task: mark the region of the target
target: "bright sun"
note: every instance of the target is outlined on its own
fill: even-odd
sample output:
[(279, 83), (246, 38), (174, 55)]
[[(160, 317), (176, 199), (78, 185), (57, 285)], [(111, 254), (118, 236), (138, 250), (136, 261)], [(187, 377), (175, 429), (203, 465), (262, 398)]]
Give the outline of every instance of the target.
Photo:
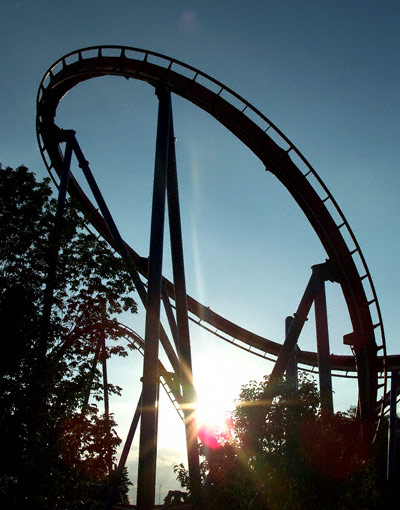
[(229, 437), (229, 432), (227, 424), (227, 414), (226, 407), (216, 400), (211, 400), (209, 399), (206, 401), (199, 400), (197, 407), (198, 436), (201, 442), (206, 446), (212, 449), (217, 449), (220, 445), (220, 441), (221, 437)]
[(200, 425), (205, 425), (213, 430), (220, 431), (224, 430), (228, 411), (224, 402), (208, 399), (207, 401), (201, 400), (198, 403), (197, 410), (198, 420)]
[(197, 421), (200, 433), (199, 438), (204, 443), (204, 437), (200, 435), (205, 433), (208, 438), (222, 436), (229, 437), (229, 432), (230, 414), (235, 408), (235, 400), (237, 396), (237, 384), (234, 376), (221, 367), (221, 363), (208, 351), (203, 365), (208, 369), (196, 372), (195, 386), (197, 395)]

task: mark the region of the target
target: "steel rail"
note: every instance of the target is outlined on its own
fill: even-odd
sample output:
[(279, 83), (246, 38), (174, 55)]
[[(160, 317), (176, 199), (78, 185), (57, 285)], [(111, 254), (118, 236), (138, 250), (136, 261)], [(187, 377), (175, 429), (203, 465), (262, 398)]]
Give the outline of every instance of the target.
[[(382, 351), (381, 362), (386, 373), (386, 344), (380, 308), (371, 276), (360, 248), (350, 227), (341, 210), (321, 179), (303, 155), (275, 125), (248, 102), (230, 89), (194, 67), (152, 51), (120, 46), (98, 46), (83, 49), (67, 54), (52, 65), (46, 73), (40, 85), (37, 100), (37, 136), (40, 149), (47, 168), (54, 179), (53, 170), (59, 175), (62, 158), (59, 152), (59, 142), (54, 119), (58, 103), (67, 92), (80, 82), (103, 75), (113, 75), (142, 80), (154, 86), (162, 84), (178, 95), (187, 99), (212, 115), (249, 147), (253, 152), (290, 192), (312, 225), (336, 270), (346, 302), (354, 332), (369, 335), (369, 339), (362, 345), (353, 346), (359, 378), (359, 393), (367, 414), (371, 413), (376, 404), (378, 387), (377, 382), (378, 351)], [(236, 337), (249, 344), (262, 342), (275, 354), (278, 344), (254, 335), (246, 336), (246, 330), (219, 316), (191, 298), (187, 301), (190, 312), (226, 334)], [(75, 180), (71, 179), (70, 192), (79, 199), (84, 210), (90, 213), (92, 223), (99, 232), (107, 238), (107, 233), (100, 217)], [(386, 374), (380, 390), (385, 394), (386, 390)], [(337, 356), (338, 361), (344, 359), (347, 371), (347, 356)], [(372, 310), (378, 319), (372, 320)], [(345, 240), (344, 233), (350, 238), (350, 242)]]

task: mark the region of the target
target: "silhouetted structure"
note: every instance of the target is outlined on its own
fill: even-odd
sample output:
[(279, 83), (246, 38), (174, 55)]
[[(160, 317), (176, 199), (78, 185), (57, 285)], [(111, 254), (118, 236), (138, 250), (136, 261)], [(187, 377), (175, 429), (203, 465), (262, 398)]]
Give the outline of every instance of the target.
[[(143, 348), (144, 360), (142, 392), (125, 449), (118, 469), (123, 469), (134, 432), (141, 416), (138, 493), (138, 509), (149, 510), (154, 508), (158, 417), (158, 395), (160, 378), (179, 407), (185, 423), (190, 477), (195, 506), (200, 504), (200, 477), (193, 407), (196, 398), (193, 385), (188, 321), (190, 312), (193, 320), (217, 333), (223, 339), (276, 362), (271, 375), (270, 398), (274, 397), (274, 381), (283, 375), (288, 366), (294, 367), (298, 364), (306, 368), (319, 367), (323, 411), (328, 413), (333, 411), (331, 373), (357, 374), (359, 393), (357, 403), (365, 434), (371, 438), (387, 403), (387, 370), (400, 365), (398, 356), (386, 356), (385, 338), (380, 309), (372, 280), (360, 248), (346, 219), (332, 195), (308, 161), (276, 126), (248, 102), (216, 80), (189, 65), (151, 51), (117, 46), (101, 46), (78, 50), (59, 59), (47, 72), (40, 85), (37, 102), (37, 131), (39, 146), (46, 165), (54, 180), (69, 181), (68, 189), (91, 219), (92, 224), (103, 237), (118, 250), (124, 260), (146, 310), (146, 328)], [(328, 256), (325, 262), (312, 267), (312, 273), (296, 313), (288, 326), (285, 339), (282, 345), (248, 331), (222, 317), (186, 294), (172, 111), (171, 93), (181, 96), (208, 112), (226, 127), (260, 159), (265, 167), (285, 186), (306, 216), (319, 238)], [(122, 238), (73, 131), (60, 129), (55, 123), (57, 106), (64, 95), (77, 84), (89, 79), (107, 75), (115, 75), (145, 81), (155, 88), (159, 102), (149, 257), (141, 258)], [(340, 356), (330, 354), (325, 293), (325, 283), (329, 280), (341, 286), (353, 329), (343, 340), (351, 347), (352, 355)], [(314, 303), (316, 318), (317, 352), (303, 352), (296, 347), (304, 323)], [(163, 240), (166, 200), (168, 208), (174, 283), (162, 277)], [(98, 211), (69, 172), (71, 156), (76, 157), (96, 200)], [(174, 372), (165, 371), (158, 360), (159, 340), (167, 354)], [(172, 343), (160, 321), (161, 302), (165, 308), (171, 332)], [(127, 334), (135, 343), (142, 341), (127, 330)], [(175, 314), (170, 302), (175, 299)], [(147, 279), (147, 288), (141, 279)]]

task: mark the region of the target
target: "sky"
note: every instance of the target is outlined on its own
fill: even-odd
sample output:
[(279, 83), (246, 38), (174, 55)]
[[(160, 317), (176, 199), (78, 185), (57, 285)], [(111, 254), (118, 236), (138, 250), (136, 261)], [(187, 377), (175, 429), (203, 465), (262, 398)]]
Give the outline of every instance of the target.
[[(27, 165), (40, 179), (47, 175), (36, 141), (35, 116), (37, 88), (47, 69), (61, 56), (83, 47), (104, 44), (132, 46), (159, 52), (194, 66), (230, 87), (264, 113), (304, 154), (335, 197), (355, 233), (370, 269), (383, 314), (388, 354), (400, 353), (397, 322), (400, 301), (399, 242), (400, 80), (398, 23), (400, 12), (399, 1), (268, 1), (221, 0), (217, 2), (172, 0), (103, 1), (7, 0), (0, 6), (0, 73), (1, 87), (0, 162), (5, 166)], [(294, 313), (310, 275), (310, 267), (326, 259), (321, 243), (288, 193), (246, 148), (209, 115), (174, 95), (173, 104), (188, 292), (199, 301), (238, 324), (275, 341), (283, 341), (285, 316)], [(109, 77), (88, 81), (74, 88), (61, 102), (56, 121), (60, 127), (74, 129), (123, 237), (143, 256), (148, 254), (152, 176), (154, 160), (157, 103), (153, 88), (146, 83)], [(232, 405), (242, 385), (271, 371), (271, 364), (235, 348), (196, 327), (191, 327), (195, 384), (200, 398), (219, 408)], [(175, 486), (172, 465), (185, 461), (183, 425), (164, 395), (160, 404), (160, 429), (156, 502)], [(142, 360), (136, 353), (110, 368), (114, 382), (124, 388), (123, 397), (112, 402), (120, 436), (124, 439), (139, 395)], [(351, 328), (340, 290), (332, 283), (327, 287), (331, 353), (349, 354), (341, 339)], [(345, 409), (356, 402), (355, 382), (334, 379), (335, 409)], [(311, 316), (300, 339), (300, 348), (315, 350), (313, 322)], [(137, 316), (122, 318), (130, 327), (143, 335), (144, 315), (142, 309)], [(136, 479), (137, 441), (127, 462), (133, 483)], [(163, 274), (171, 275), (169, 255), (166, 248)]]

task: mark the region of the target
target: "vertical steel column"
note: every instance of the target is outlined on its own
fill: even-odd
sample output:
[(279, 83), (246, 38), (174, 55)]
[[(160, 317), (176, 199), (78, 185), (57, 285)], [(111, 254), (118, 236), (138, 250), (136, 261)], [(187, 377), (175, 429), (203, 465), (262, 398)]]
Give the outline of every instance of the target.
[(106, 424), (107, 445), (106, 458), (107, 456), (107, 466), (110, 474), (112, 471), (112, 465), (111, 442), (110, 417), (109, 402), (108, 379), (107, 364), (107, 360), (105, 335), (103, 330), (101, 333), (101, 355), (102, 369), (103, 387), (104, 409), (104, 415)]
[(96, 369), (98, 361), (99, 361), (101, 345), (101, 338), (98, 338), (96, 343), (96, 347), (95, 351), (90, 370), (90, 374), (89, 383), (88, 383), (86, 392), (83, 405), (82, 406), (82, 411), (83, 415), (86, 412), (88, 405), (93, 382)]
[(321, 270), (320, 269), (322, 265), (313, 266), (313, 274), (315, 275), (314, 284), (314, 303), (316, 327), (316, 332), (319, 372), (320, 395), (321, 401), (321, 411), (324, 413), (333, 413), (332, 380), (331, 373), (330, 356), (329, 337), (327, 313), (325, 286), (325, 281)]
[(102, 304), (101, 314), (102, 318), (101, 321), (100, 344), (100, 352), (102, 367), (103, 388), (104, 408), (104, 414), (106, 429), (107, 445), (107, 449), (105, 453), (108, 470), (110, 475), (113, 469), (112, 453), (111, 448), (111, 434), (110, 417), (109, 398), (108, 381), (107, 358), (105, 326), (106, 314), (106, 305)]
[(176, 162), (174, 130), (173, 129), (173, 117), (171, 112), (169, 145), (167, 189), (172, 262), (175, 293), (178, 355), (181, 367), (181, 379), (183, 399), (185, 410), (185, 424), (189, 474), (193, 503), (196, 507), (200, 505), (201, 489), (196, 416), (196, 396), (193, 383), (192, 365), (186, 289), (180, 208)]
[(106, 353), (105, 336), (102, 332), (101, 339), (101, 355), (102, 367), (103, 387), (104, 409), (104, 414), (108, 420), (109, 414), (109, 403), (108, 380), (107, 366)]
[(48, 343), (49, 327), (51, 315), (51, 310), (57, 272), (57, 261), (60, 245), (62, 226), (62, 222), (70, 172), (70, 168), (72, 155), (72, 143), (68, 136), (66, 143), (59, 189), (56, 214), (53, 230), (50, 234), (49, 239), (49, 265), (43, 301), (43, 310), (41, 322), (41, 328), (40, 339), (38, 347), (38, 356), (40, 363), (44, 363), (46, 355)]
[(66, 145), (62, 167), (61, 180), (59, 189), (57, 207), (54, 225), (49, 234), (48, 247), (48, 265), (43, 300), (42, 314), (40, 318), (40, 327), (39, 334), (36, 346), (37, 354), (37, 363), (34, 367), (34, 376), (32, 380), (33, 401), (29, 403), (32, 410), (33, 426), (33, 434), (40, 436), (42, 427), (41, 418), (46, 398), (46, 386), (54, 384), (49, 369), (47, 354), (49, 339), (53, 298), (56, 286), (57, 274), (57, 265), (63, 227), (63, 216), (70, 171), (70, 166), (72, 154), (72, 146), (68, 138)]
[[(296, 447), (296, 412), (298, 405), (298, 377), (297, 354), (298, 347), (296, 343), (293, 352), (286, 369), (286, 381), (288, 388), (289, 399), (287, 413), (288, 417), (287, 424), (287, 444), (288, 452), (293, 453)], [(294, 319), (292, 315), (285, 318), (285, 339), (288, 335), (289, 331)]]
[(159, 104), (155, 162), (152, 211), (150, 240), (147, 303), (145, 331), (145, 341), (143, 371), (142, 402), (142, 410), (140, 430), (137, 505), (138, 510), (153, 510), (155, 501), (157, 442), (158, 412), (158, 388), (159, 384), (158, 367), (158, 361), (160, 326), (160, 300), (161, 296), (163, 241), (164, 227), (166, 185), (168, 161), (168, 145), (171, 104), (169, 91), (164, 89), (157, 89)]
[[(297, 356), (297, 352), (298, 348), (296, 343), (293, 352), (286, 369), (286, 375), (291, 389), (294, 397), (297, 393), (298, 389), (298, 373)], [(292, 315), (285, 318), (285, 339), (289, 332), (291, 326), (294, 319)]]
[(399, 374), (398, 370), (391, 373), (390, 407), (389, 429), (388, 434), (388, 446), (387, 469), (387, 479), (389, 483), (392, 483), (396, 478), (397, 461), (396, 456), (396, 427), (397, 415), (396, 411), (397, 405), (397, 393)]

